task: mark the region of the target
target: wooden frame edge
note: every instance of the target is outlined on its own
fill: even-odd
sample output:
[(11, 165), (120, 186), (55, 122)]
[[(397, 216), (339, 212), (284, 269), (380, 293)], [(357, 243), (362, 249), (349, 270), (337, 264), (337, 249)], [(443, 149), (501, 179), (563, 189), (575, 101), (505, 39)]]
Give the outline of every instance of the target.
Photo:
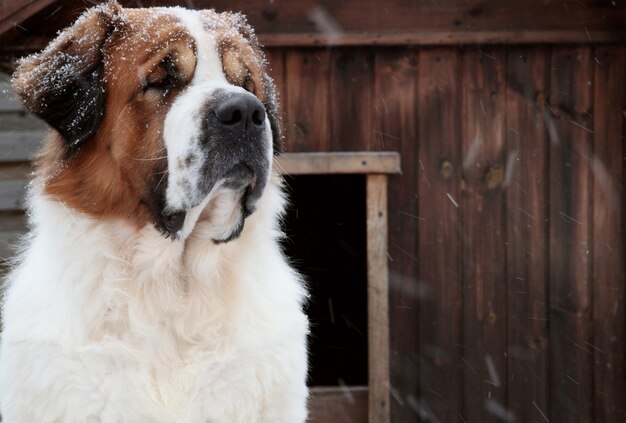
[(389, 276), (387, 258), (388, 244), (387, 175), (377, 174), (367, 175), (366, 183), (367, 213), (367, 273), (368, 315), (368, 361), (369, 379), (368, 383), (369, 393), (369, 423), (390, 423), (390, 360), (389, 325)]
[(274, 158), (274, 165), (277, 172), (284, 175), (329, 174), (400, 174), (400, 156), (398, 152), (384, 152), (325, 152), (303, 153), (284, 153)]

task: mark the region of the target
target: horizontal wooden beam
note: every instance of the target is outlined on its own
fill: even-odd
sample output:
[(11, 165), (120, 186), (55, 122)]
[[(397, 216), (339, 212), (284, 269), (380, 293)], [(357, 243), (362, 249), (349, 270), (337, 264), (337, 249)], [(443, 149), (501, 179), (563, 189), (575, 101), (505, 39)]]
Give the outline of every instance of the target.
[(20, 112), (25, 111), (25, 109), (21, 102), (18, 100), (12, 89), (8, 80), (8, 76), (0, 75), (0, 112)]
[(28, 184), (28, 180), (7, 180), (0, 182), (0, 211), (19, 211), (24, 209), (25, 204), (24, 204), (26, 188)]
[[(392, 152), (358, 152), (354, 153), (286, 153), (276, 158), (275, 163), (276, 170), (283, 175), (365, 174), (396, 174), (400, 172), (400, 157), (398, 153)], [(18, 162), (28, 160), (42, 138), (42, 133), (38, 131), (7, 133), (10, 137), (0, 135), (0, 162)], [(10, 179), (0, 181), (0, 211), (9, 211), (24, 210), (25, 189), (28, 184), (28, 179)]]
[(310, 423), (339, 423), (366, 422), (368, 419), (368, 388), (365, 386), (335, 386), (331, 387), (315, 387), (311, 388), (311, 395), (309, 399), (309, 405), (310, 415), (307, 421)]
[(20, 25), (25, 20), (46, 8), (47, 7), (57, 2), (57, 0), (30, 0), (26, 1), (20, 0), (15, 0), (11, 1), (3, 1), (0, 10), (0, 34), (4, 34)]
[(323, 152), (321, 153), (285, 153), (279, 156), (275, 160), (275, 168), (280, 174), (295, 175), (318, 174), (396, 174), (401, 173), (400, 162), (400, 155), (394, 152)]
[[(583, 44), (606, 43), (626, 43), (626, 30), (587, 31), (583, 28), (579, 30), (568, 30), (546, 31), (531, 30), (525, 31), (448, 31), (389, 33), (378, 32), (368, 33), (345, 33), (335, 36), (318, 33), (260, 33), (258, 37), (261, 44), (268, 48), (293, 47), (330, 47), (353, 46), (460, 46), (490, 44)], [(0, 46), (0, 53), (19, 56), (41, 50), (49, 43), (51, 37), (43, 36), (32, 36)]]
[(0, 162), (4, 163), (11, 162), (23, 162), (31, 160), (48, 132), (39, 130), (40, 131), (0, 131)]
[(450, 45), (495, 44), (577, 44), (600, 43), (621, 43), (626, 42), (626, 30), (602, 31), (587, 31), (582, 27), (580, 30), (540, 31), (455, 31), (441, 32), (437, 31), (425, 32), (385, 33), (381, 32), (367, 33), (344, 33), (337, 35), (329, 35), (318, 33), (299, 33), (259, 34), (259, 39), (262, 45), (269, 47), (349, 46), (376, 46), (437, 45), (441, 46)]
[[(173, 6), (177, 5), (199, 9), (210, 8), (244, 12), (263, 44), (270, 47), (313, 46), (394, 45), (459, 45), (505, 43), (509, 44), (558, 43), (593, 43), (626, 42), (626, 30), (623, 19), (626, 9), (626, 1), (570, 0), (557, 1), (535, 0), (513, 1), (491, 0), (449, 0), (425, 1), (387, 0), (383, 2), (366, 2), (355, 0), (329, 2), (317, 0), (250, 0), (244, 1), (222, 0), (119, 0), (125, 7)], [(0, 10), (0, 53), (18, 55), (43, 48), (60, 30), (70, 25), (82, 11), (95, 3), (90, 1), (50, 0), (6, 0)]]

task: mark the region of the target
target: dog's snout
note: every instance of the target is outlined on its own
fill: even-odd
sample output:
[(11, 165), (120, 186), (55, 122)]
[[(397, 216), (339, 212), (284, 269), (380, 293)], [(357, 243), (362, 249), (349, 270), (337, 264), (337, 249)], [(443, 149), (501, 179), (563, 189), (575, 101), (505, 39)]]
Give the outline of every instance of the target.
[(260, 127), (264, 124), (266, 117), (265, 109), (262, 103), (253, 95), (245, 93), (235, 93), (223, 99), (219, 103), (214, 109), (214, 114), (221, 125), (233, 127), (240, 126), (244, 128), (250, 127), (250, 124)]

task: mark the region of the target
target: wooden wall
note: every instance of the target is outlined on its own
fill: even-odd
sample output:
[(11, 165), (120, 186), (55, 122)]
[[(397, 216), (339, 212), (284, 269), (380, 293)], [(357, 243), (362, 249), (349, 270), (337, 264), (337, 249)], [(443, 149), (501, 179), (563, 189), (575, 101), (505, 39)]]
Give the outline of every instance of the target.
[(402, 153), (403, 175), (390, 178), (390, 220), (389, 263), (391, 271), (392, 415), (395, 422), (415, 421), (476, 422), (501, 421), (612, 422), (626, 421), (626, 354), (624, 294), (624, 141), (626, 134), (625, 46), (565, 46), (419, 47), (269, 49), (273, 74), (280, 88), (287, 131), (286, 151), (389, 150)]
[(0, 269), (2, 269), (7, 259), (12, 257), (19, 238), (24, 232), (25, 227), (23, 215), (24, 201), (24, 191), (31, 168), (30, 161), (37, 147), (45, 135), (47, 129), (45, 124), (34, 116), (27, 113), (20, 103), (16, 101), (10, 88), (8, 76), (0, 73)]

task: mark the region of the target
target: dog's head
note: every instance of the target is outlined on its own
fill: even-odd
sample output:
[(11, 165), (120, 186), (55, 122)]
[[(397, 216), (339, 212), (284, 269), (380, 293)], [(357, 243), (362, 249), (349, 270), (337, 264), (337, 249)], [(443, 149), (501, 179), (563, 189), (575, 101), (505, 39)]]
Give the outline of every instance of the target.
[(189, 212), (205, 206), (221, 192), (220, 207), (229, 207), (228, 225), (215, 232), (214, 241), (226, 241), (239, 236), (245, 218), (253, 212), (269, 181), (273, 154), (279, 150), (281, 137), (274, 86), (265, 69), (265, 60), (252, 30), (242, 15), (171, 8), (125, 9), (112, 1), (88, 11), (39, 53), (22, 60), (13, 78), (13, 87), (29, 110), (43, 119), (58, 133), (47, 140), (38, 163), (45, 194), (93, 217), (125, 219), (138, 226), (153, 224), (167, 235), (179, 236)]

